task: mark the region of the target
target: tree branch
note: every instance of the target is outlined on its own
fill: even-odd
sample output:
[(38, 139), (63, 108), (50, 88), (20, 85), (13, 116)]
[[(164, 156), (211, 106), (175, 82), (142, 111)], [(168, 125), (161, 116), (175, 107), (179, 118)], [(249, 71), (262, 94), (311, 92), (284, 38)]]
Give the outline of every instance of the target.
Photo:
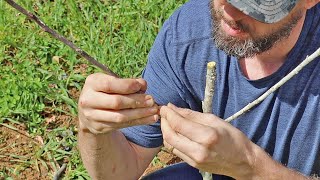
[(30, 19), (37, 23), (44, 31), (48, 33), (53, 37), (71, 48), (79, 55), (89, 61), (89, 62), (103, 70), (106, 74), (118, 77), (118, 75), (116, 74), (107, 67), (99, 62), (88, 54), (88, 53), (83, 50), (67, 39), (63, 36), (59, 34), (54, 30), (50, 28), (35, 15), (25, 9), (16, 3), (12, 0), (5, 0), (7, 3), (17, 10), (25, 15)]

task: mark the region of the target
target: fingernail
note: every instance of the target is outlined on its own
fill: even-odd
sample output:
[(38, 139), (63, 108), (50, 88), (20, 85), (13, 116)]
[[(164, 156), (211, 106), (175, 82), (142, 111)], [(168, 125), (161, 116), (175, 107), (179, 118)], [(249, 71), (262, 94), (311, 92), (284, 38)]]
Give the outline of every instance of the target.
[(133, 90), (137, 91), (140, 90), (141, 86), (139, 82), (136, 82), (133, 86)]
[(146, 106), (149, 107), (153, 106), (154, 104), (154, 100), (152, 98), (151, 96), (151, 98), (146, 100), (145, 103)]
[(171, 108), (175, 108), (173, 109), (177, 108), (174, 104), (170, 103), (169, 102), (167, 106)]
[(157, 107), (153, 107), (148, 110), (152, 113), (157, 113), (158, 109)]
[(158, 122), (156, 121), (160, 120), (159, 116), (157, 115), (152, 116), (154, 117), (154, 122)]

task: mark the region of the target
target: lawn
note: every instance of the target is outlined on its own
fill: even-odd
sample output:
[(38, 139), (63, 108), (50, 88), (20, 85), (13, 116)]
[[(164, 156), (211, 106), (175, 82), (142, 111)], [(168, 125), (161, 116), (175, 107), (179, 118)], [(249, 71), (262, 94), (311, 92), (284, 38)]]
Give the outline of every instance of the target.
[[(0, 143), (0, 179), (52, 179), (53, 175), (63, 164), (67, 165), (63, 179), (90, 179), (81, 161), (77, 147), (77, 100), (86, 77), (92, 73), (101, 71), (76, 54), (72, 49), (48, 35), (33, 22), (4, 2), (0, 0)], [(122, 77), (139, 77), (147, 60), (147, 55), (157, 34), (163, 23), (177, 7), (187, 0), (146, 0), (142, 1), (126, 0), (17, 0), (18, 3), (41, 18), (48, 26), (56, 30)]]

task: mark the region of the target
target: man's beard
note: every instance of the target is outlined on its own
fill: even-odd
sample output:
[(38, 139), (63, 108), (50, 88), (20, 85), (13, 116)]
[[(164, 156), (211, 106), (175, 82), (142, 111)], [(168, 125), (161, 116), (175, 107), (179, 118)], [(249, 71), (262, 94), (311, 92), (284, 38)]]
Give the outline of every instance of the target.
[(239, 21), (231, 22), (223, 18), (223, 11), (214, 9), (213, 0), (212, 2), (211, 11), (213, 22), (213, 37), (216, 47), (225, 52), (226, 54), (237, 57), (238, 59), (246, 57), (252, 57), (256, 55), (260, 54), (272, 48), (275, 44), (284, 39), (288, 38), (292, 30), (297, 24), (298, 22), (303, 16), (302, 12), (298, 11), (294, 14), (293, 14), (292, 18), (282, 25), (280, 28), (276, 29), (269, 33), (258, 37), (251, 37), (243, 39), (238, 38), (231, 36), (226, 35), (224, 31), (221, 26), (221, 19), (227, 24), (232, 27), (236, 27), (240, 30), (244, 32), (249, 32), (249, 27)]

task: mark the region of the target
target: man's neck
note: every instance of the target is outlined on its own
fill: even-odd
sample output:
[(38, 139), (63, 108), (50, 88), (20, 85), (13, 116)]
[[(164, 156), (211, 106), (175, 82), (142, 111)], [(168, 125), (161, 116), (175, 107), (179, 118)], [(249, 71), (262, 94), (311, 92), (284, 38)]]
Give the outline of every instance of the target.
[(280, 41), (276, 44), (269, 50), (265, 52), (250, 58), (243, 58), (239, 61), (241, 69), (243, 73), (248, 79), (253, 80), (261, 79), (270, 75), (277, 71), (283, 64), (285, 61), (289, 53), (293, 48), (297, 42), (298, 39), (303, 27), (304, 19), (305, 21), (305, 16), (299, 20), (299, 21), (297, 25), (293, 29), (289, 37)]

